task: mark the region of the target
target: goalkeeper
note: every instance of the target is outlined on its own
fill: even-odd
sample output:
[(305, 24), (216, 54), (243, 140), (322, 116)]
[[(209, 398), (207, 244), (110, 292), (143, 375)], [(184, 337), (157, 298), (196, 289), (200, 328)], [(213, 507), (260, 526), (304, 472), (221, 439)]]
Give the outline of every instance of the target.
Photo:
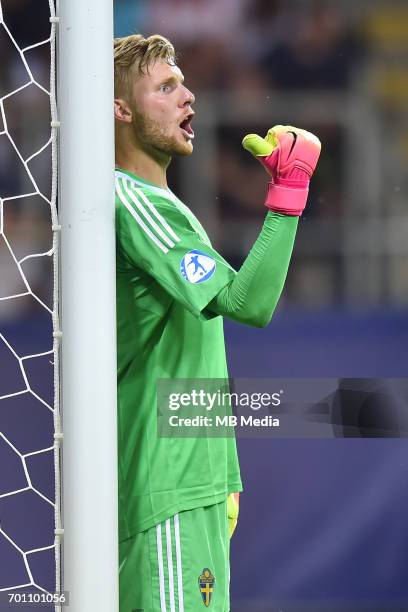
[(145, 612), (172, 612), (195, 611), (209, 607), (215, 612), (229, 611), (229, 539), (236, 524), (241, 483), (235, 438), (161, 438), (157, 437), (156, 392), (158, 379), (227, 379), (222, 316), (259, 328), (268, 324), (280, 297), (290, 260), (298, 222), (307, 200), (309, 181), (319, 157), (320, 143), (314, 135), (290, 126), (274, 126), (265, 138), (254, 135), (245, 136), (243, 146), (262, 163), (270, 177), (265, 204), (267, 209), (264, 226), (238, 273), (213, 248), (209, 238), (195, 215), (169, 190), (165, 173), (173, 155), (189, 156), (193, 150), (193, 94), (186, 88), (170, 42), (158, 35), (148, 37), (135, 35), (115, 40), (115, 103), (117, 275), (119, 501), (120, 611), (129, 612), (139, 608)]

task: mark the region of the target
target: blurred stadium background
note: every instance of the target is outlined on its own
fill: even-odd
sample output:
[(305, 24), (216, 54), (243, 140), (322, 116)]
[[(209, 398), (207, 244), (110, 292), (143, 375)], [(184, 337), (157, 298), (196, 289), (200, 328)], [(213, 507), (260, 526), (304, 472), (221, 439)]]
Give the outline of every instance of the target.
[[(249, 132), (265, 133), (275, 123), (294, 124), (315, 132), (323, 143), (322, 155), (299, 232), (285, 290), (274, 319), (267, 330), (250, 329), (226, 322), (226, 332), (231, 376), (407, 377), (408, 367), (408, 172), (408, 4), (402, 0), (304, 1), (261, 0), (114, 0), (115, 35), (162, 33), (175, 43), (187, 86), (196, 94), (195, 151), (191, 158), (174, 161), (170, 174), (172, 188), (194, 211), (206, 227), (216, 247), (236, 268), (241, 264), (263, 222), (264, 172), (241, 147), (242, 137)], [(313, 603), (311, 610), (331, 610), (338, 600), (343, 611), (353, 609), (343, 602), (389, 602), (405, 601), (401, 610), (408, 610), (407, 462), (405, 440), (240, 441), (245, 489), (240, 527), (232, 545), (232, 610), (273, 610), (272, 606)], [(21, 199), (4, 205), (4, 231), (18, 256), (49, 250), (52, 239), (48, 207)], [(4, 102), (10, 130), (21, 151), (38, 151), (49, 128), (49, 102), (46, 96), (27, 89)], [(0, 302), (0, 329), (27, 354), (36, 350), (50, 334), (48, 320), (30, 297)], [(3, 0), (4, 18), (21, 48), (49, 36), (47, 0)], [(24, 172), (6, 136), (0, 135), (0, 198), (24, 192)], [(20, 56), (0, 28), (0, 96), (18, 88), (23, 76)], [(46, 258), (32, 259), (26, 269), (31, 286), (48, 305), (51, 299), (51, 262)], [(0, 297), (18, 293), (22, 283), (16, 267), (0, 235)], [(36, 158), (31, 170), (47, 194), (50, 183), (50, 155), (46, 152)], [(39, 48), (30, 59), (39, 82), (47, 86), (49, 67), (47, 48)], [(52, 371), (46, 363), (35, 372), (37, 383), (52, 402)], [(15, 365), (6, 355), (2, 361), (0, 395), (10, 386)], [(6, 430), (11, 416), (0, 407), (0, 431)], [(43, 479), (52, 481), (52, 464), (39, 466)], [(84, 100), (91, 112), (96, 100)]]
[[(281, 326), (280, 317), (305, 315), (308, 327), (321, 322), (325, 336), (330, 326), (325, 313), (334, 313), (333, 326), (338, 330), (347, 319), (344, 339), (354, 342), (368, 311), (374, 335), (385, 333), (395, 340), (395, 354), (390, 354), (382, 338), (382, 357), (368, 350), (365, 358), (383, 374), (404, 373), (401, 356), (396, 348), (403, 332), (406, 339), (405, 313), (408, 302), (407, 190), (408, 130), (408, 8), (406, 3), (357, 0), (353, 2), (253, 0), (114, 0), (116, 34), (161, 32), (175, 42), (187, 85), (196, 93), (195, 152), (190, 159), (175, 160), (171, 168), (171, 186), (204, 221), (216, 247), (238, 268), (256, 236), (264, 215), (265, 175), (241, 147), (242, 136), (253, 130), (264, 134), (273, 123), (293, 123), (317, 132), (323, 143), (322, 158), (312, 184), (308, 208), (303, 216), (285, 291), (270, 330)], [(4, 104), (13, 137), (21, 150), (33, 150), (47, 130), (48, 99), (32, 89), (9, 98)], [(50, 237), (48, 210), (25, 205), (24, 199), (5, 210), (8, 236), (19, 252), (46, 250)], [(48, 4), (34, 0), (5, 0), (5, 19), (21, 47), (46, 34), (49, 23), (43, 18)], [(0, 182), (2, 198), (23, 190), (24, 173), (6, 137), (0, 137)], [(22, 76), (21, 60), (3, 32), (0, 39), (3, 68), (0, 75), (1, 95), (18, 87)], [(338, 368), (349, 369), (354, 375), (366, 365), (350, 351), (344, 355), (328, 342), (326, 355), (316, 363), (316, 374), (322, 375), (321, 365), (339, 375)], [(49, 296), (51, 278), (46, 260), (32, 261), (29, 280), (42, 297)], [(3, 246), (0, 251), (2, 275), (2, 295), (10, 295), (21, 283), (14, 265)], [(18, 302), (1, 302), (0, 318), (11, 323), (32, 315), (30, 300)], [(32, 170), (42, 186), (49, 183), (49, 153), (37, 157)], [(47, 48), (42, 48), (32, 57), (40, 83), (48, 82)], [(257, 343), (269, 345), (268, 334), (257, 335)], [(387, 318), (392, 312), (393, 324)]]

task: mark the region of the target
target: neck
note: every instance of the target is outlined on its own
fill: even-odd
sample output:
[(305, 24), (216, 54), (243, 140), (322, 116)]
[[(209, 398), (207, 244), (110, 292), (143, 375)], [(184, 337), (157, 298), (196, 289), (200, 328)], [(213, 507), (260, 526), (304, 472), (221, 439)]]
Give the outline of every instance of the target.
[(167, 168), (171, 160), (168, 156), (158, 154), (154, 151), (147, 151), (138, 148), (130, 143), (127, 143), (123, 146), (116, 145), (115, 156), (115, 162), (116, 166), (128, 171), (143, 179), (163, 188), (167, 188), (167, 178), (166, 174)]

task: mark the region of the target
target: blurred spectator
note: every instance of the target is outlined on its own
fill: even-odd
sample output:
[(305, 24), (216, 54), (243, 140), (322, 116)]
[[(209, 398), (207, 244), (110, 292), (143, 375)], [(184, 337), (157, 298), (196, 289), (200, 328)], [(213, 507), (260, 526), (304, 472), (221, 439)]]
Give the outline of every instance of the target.
[(241, 49), (242, 56), (252, 61), (258, 61), (273, 49), (284, 41), (291, 28), (295, 7), (279, 0), (254, 0), (247, 4), (243, 19), (240, 38), (242, 42)]
[[(46, 256), (24, 259), (30, 255), (48, 251), (51, 247), (51, 236), (50, 219), (47, 213), (48, 208), (39, 196), (21, 200), (7, 201), (3, 203), (2, 219), (4, 236), (0, 236), (0, 265), (1, 275), (0, 298), (6, 298), (14, 295), (25, 294), (31, 290), (50, 306), (51, 274), (50, 266), (51, 258)], [(33, 298), (0, 299), (0, 321), (15, 320), (29, 314), (30, 309), (37, 305)], [(21, 267), (30, 288), (25, 284), (19, 268), (16, 262), (22, 262)]]
[(189, 45), (201, 39), (218, 40), (227, 46), (231, 39), (236, 39), (239, 35), (243, 12), (248, 0), (152, 0), (149, 2), (150, 10), (149, 24), (150, 29), (170, 38), (179, 46)]
[[(222, 128), (218, 134), (219, 143), (217, 163), (217, 191), (219, 199), (220, 212), (223, 217), (234, 219), (244, 219), (248, 217), (257, 217), (262, 220), (264, 214), (264, 208), (259, 204), (263, 202), (266, 187), (264, 173), (261, 167), (254, 163), (248, 152), (242, 149), (238, 132), (236, 128)], [(247, 131), (244, 127), (241, 131)]]
[[(0, 262), (1, 276), (0, 297), (7, 297), (32, 291), (49, 305), (52, 280), (50, 269), (50, 257), (37, 257), (26, 259), (21, 265), (21, 270), (17, 263), (28, 256), (49, 251), (51, 244), (50, 206), (42, 196), (20, 197), (26, 194), (35, 192), (36, 188), (22, 162), (34, 157), (26, 163), (39, 190), (46, 199), (50, 197), (51, 164), (49, 147), (39, 155), (35, 155), (46, 143), (50, 136), (49, 96), (36, 85), (49, 89), (49, 62), (50, 50), (49, 43), (24, 51), (27, 47), (49, 39), (50, 31), (48, 0), (10, 0), (1, 3), (5, 27), (0, 27), (0, 52), (2, 56), (2, 70), (0, 74), (0, 94), (6, 123), (2, 122), (1, 129), (5, 133), (0, 136), (0, 197), (3, 201), (0, 207), (0, 225), (2, 233), (0, 240)], [(19, 319), (28, 314), (36, 303), (32, 297), (0, 300), (0, 320)], [(20, 270), (25, 274), (29, 289), (25, 284)], [(23, 56), (29, 67), (28, 71)]]
[(180, 57), (180, 63), (185, 74), (188, 86), (194, 90), (224, 89), (228, 84), (231, 68), (241, 55), (238, 50), (242, 48), (242, 27), (244, 12), (249, 0), (152, 0), (150, 4), (150, 16), (147, 24), (151, 32), (157, 32), (169, 38), (175, 45)]
[(50, 30), (49, 17), (49, 4), (48, 0), (7, 0), (7, 2), (2, 2), (3, 19), (9, 30), (16, 41), (21, 50), (28, 46), (46, 39), (49, 37)]
[(350, 85), (353, 69), (360, 54), (361, 49), (352, 33), (348, 29), (344, 14), (337, 8), (318, 2), (308, 9), (297, 11), (285, 25), (285, 36), (281, 43), (272, 49), (261, 60), (261, 65), (267, 75), (270, 86), (285, 89), (344, 89)]
[(202, 91), (221, 91), (227, 86), (230, 73), (230, 66), (223, 41), (219, 39), (199, 39), (195, 42), (183, 47), (178, 46), (177, 49), (179, 57), (179, 62), (185, 76), (186, 84), (193, 92)]

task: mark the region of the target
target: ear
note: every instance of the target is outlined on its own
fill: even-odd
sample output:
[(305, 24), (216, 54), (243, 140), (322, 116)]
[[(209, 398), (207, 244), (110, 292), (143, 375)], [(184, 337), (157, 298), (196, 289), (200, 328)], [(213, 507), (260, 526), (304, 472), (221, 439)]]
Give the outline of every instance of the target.
[(129, 106), (125, 100), (119, 98), (114, 100), (114, 116), (116, 120), (127, 123), (131, 123), (132, 119), (132, 112)]

